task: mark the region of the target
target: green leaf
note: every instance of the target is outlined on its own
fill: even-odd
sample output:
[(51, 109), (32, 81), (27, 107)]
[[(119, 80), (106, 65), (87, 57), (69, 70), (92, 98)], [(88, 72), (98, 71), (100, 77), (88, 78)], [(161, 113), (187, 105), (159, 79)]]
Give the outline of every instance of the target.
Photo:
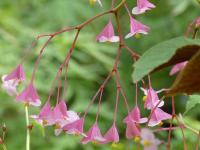
[(185, 113), (186, 114), (193, 109), (197, 107), (198, 109), (200, 105), (200, 95), (191, 95), (190, 97), (189, 95), (189, 100), (187, 101)]
[[(172, 62), (169, 61), (172, 59), (174, 64), (173, 56), (176, 56), (177, 58), (176, 54), (178, 54), (181, 56), (179, 52), (183, 50), (185, 53), (186, 49), (188, 53), (191, 53), (190, 48), (192, 45), (192, 51), (193, 53), (188, 55), (188, 56), (191, 55), (190, 57), (196, 53), (200, 48), (200, 39), (197, 39), (195, 40), (184, 37), (176, 37), (178, 38), (174, 38), (167, 41), (165, 41), (154, 46), (145, 52), (141, 57), (134, 65), (134, 71), (132, 77), (134, 82), (136, 82), (140, 80), (146, 75), (158, 68), (162, 65), (169, 62), (171, 63), (167, 64), (171, 66)], [(181, 60), (187, 60), (190, 58), (185, 57), (184, 59), (182, 58), (178, 58), (178, 61), (176, 58), (176, 62), (177, 62)], [(167, 66), (166, 64), (165, 67)]]

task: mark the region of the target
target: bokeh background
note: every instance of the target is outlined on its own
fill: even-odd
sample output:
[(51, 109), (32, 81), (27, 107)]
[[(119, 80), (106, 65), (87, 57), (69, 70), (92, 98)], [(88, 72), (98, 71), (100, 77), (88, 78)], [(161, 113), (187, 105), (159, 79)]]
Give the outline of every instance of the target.
[[(34, 49), (29, 49), (32, 42), (37, 35), (44, 33), (50, 33), (58, 30), (66, 26), (70, 26), (79, 24), (98, 13), (110, 8), (111, 0), (102, 0), (103, 8), (96, 6), (90, 6), (87, 0), (0, 0), (0, 76), (9, 72), (19, 63), (21, 62), (24, 55), (27, 55), (24, 64), (25, 72), (29, 80), (40, 49), (46, 38), (42, 38)], [(107, 23), (109, 16), (105, 16), (95, 21), (86, 27), (81, 33), (71, 59), (69, 67), (68, 84), (68, 90), (65, 98), (69, 108), (79, 112), (83, 112), (94, 94), (112, 67), (117, 49), (117, 44), (108, 43), (104, 44), (95, 42), (95, 37)], [(200, 14), (200, 6), (196, 0), (151, 0), (157, 7), (153, 10), (137, 17), (137, 19), (151, 27), (151, 30), (148, 36), (142, 36), (138, 39), (132, 38), (126, 40), (127, 44), (141, 54), (149, 48), (157, 43), (170, 38), (183, 35), (188, 24)], [(43, 104), (47, 98), (51, 85), (53, 79), (59, 66), (62, 62), (70, 46), (74, 36), (74, 32), (69, 32), (58, 36), (48, 45), (41, 60), (36, 76), (35, 83)], [(13, 97), (10, 97), (0, 88), (0, 124), (6, 123), (8, 131), (6, 137), (6, 143), (8, 150), (25, 150), (25, 125), (24, 108), (22, 104), (18, 104)], [(44, 132), (37, 124), (32, 131), (31, 140), (31, 150), (84, 150), (103, 149), (107, 150), (111, 149), (110, 145), (102, 146), (96, 146), (92, 144), (84, 145), (80, 145), (80, 137), (69, 136), (63, 133), (59, 137), (54, 136), (52, 127), (46, 128)], [(103, 97), (103, 102), (99, 120), (99, 124), (104, 134), (111, 125), (113, 117), (115, 94), (116, 94), (115, 83), (113, 78), (106, 88)], [(131, 76), (133, 70), (131, 56), (124, 50), (121, 55), (119, 66), (120, 72), (120, 80), (127, 96), (130, 106), (134, 107), (134, 87)], [(120, 107), (117, 119), (117, 124), (121, 138), (120, 144), (118, 149), (123, 150), (133, 150), (136, 144), (131, 140), (126, 140), (124, 136), (125, 128), (122, 120), (127, 114), (121, 96), (120, 98)], [(153, 85), (155, 89), (166, 88), (172, 84), (174, 77), (168, 77), (169, 68), (157, 73), (152, 76)], [(197, 112), (191, 112), (185, 115), (185, 121), (196, 129), (200, 128), (200, 114)], [(172, 143), (173, 149), (183, 149), (182, 138), (180, 131), (176, 130), (173, 134), (173, 138)], [(90, 110), (86, 120), (85, 129), (86, 131), (94, 121), (97, 108), (97, 103), (95, 103)], [(120, 15), (124, 36), (129, 32), (129, 22), (127, 13), (123, 10)], [(176, 98), (176, 107), (177, 113), (185, 111), (186, 96), (181, 96)], [(188, 143), (189, 149), (193, 149), (196, 136), (190, 132), (186, 132), (186, 138)], [(163, 109), (170, 113), (170, 100), (166, 100), (166, 105)], [(156, 135), (161, 139), (166, 139), (167, 134), (163, 132)], [(135, 5), (135, 0), (128, 0), (128, 5), (130, 9)], [(38, 113), (39, 108), (31, 108), (30, 113), (33, 114)], [(140, 104), (142, 107), (142, 93), (140, 93)], [(52, 99), (54, 104), (56, 93)], [(143, 116), (148, 112), (142, 111)], [(19, 90), (24, 89), (22, 84)], [(159, 149), (165, 149), (162, 145)]]

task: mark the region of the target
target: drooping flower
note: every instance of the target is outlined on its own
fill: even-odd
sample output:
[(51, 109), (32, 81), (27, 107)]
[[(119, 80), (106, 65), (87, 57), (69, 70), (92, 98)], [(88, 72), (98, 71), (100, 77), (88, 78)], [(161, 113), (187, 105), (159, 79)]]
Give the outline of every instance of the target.
[(39, 106), (41, 105), (41, 102), (37, 93), (37, 92), (32, 83), (30, 83), (24, 90), (23, 92), (16, 96), (16, 100), (19, 102), (23, 102), (28, 105)]
[(53, 111), (53, 119), (55, 123), (55, 135), (59, 135), (62, 131), (64, 126), (75, 121), (79, 119), (79, 117), (77, 113), (73, 111), (67, 111), (67, 107), (65, 101), (63, 100), (61, 100), (59, 104), (57, 104)]
[(171, 76), (177, 73), (183, 69), (186, 65), (188, 62), (189, 61), (186, 61), (179, 63), (173, 66), (172, 70), (171, 68), (170, 74)]
[[(161, 103), (160, 101), (157, 93), (154, 89), (150, 87), (150, 88), (146, 90), (142, 88), (141, 88), (146, 96), (144, 106), (144, 108), (151, 109), (152, 109), (160, 102), (160, 103), (158, 106), (158, 107), (162, 107), (164, 105), (164, 101), (161, 101)], [(160, 91), (162, 91), (161, 89)]]
[(114, 144), (115, 142), (115, 144), (119, 142), (119, 135), (115, 124), (114, 122), (111, 128), (110, 128), (104, 136), (105, 140), (106, 141), (102, 143), (105, 143), (103, 144), (111, 142)]
[(128, 33), (125, 37), (126, 39), (131, 37), (137, 34), (148, 34), (148, 33), (150, 29), (149, 27), (143, 24), (132, 17), (130, 17), (130, 33)]
[(131, 121), (134, 121), (136, 123), (143, 123), (147, 122), (148, 119), (146, 118), (141, 118), (140, 114), (140, 110), (139, 110), (138, 106), (135, 106), (134, 108), (128, 115), (124, 120), (124, 122), (128, 122), (130, 120), (129, 117), (133, 120)]
[(147, 11), (148, 10), (152, 10), (150, 9), (155, 8), (155, 5), (151, 3), (147, 0), (137, 0), (137, 6), (132, 9), (132, 14), (137, 15), (137, 14), (141, 14)]
[(48, 100), (42, 108), (39, 114), (40, 115), (32, 115), (31, 118), (35, 119), (36, 122), (43, 126), (47, 126), (52, 125), (55, 123), (53, 119), (53, 112), (51, 108), (51, 106), (49, 100)]
[(64, 100), (61, 100), (55, 107), (53, 110), (53, 115), (55, 123), (58, 123), (59, 125), (59, 123), (67, 118), (67, 107)]
[(139, 128), (138, 128), (136, 123), (135, 123), (130, 115), (128, 115), (128, 116), (124, 121), (124, 122), (126, 125), (126, 135), (127, 139), (131, 139), (140, 135), (140, 131)]
[(18, 94), (17, 93), (16, 86), (21, 82), (25, 80), (25, 74), (23, 70), (23, 68), (21, 64), (19, 64), (10, 74), (2, 76), (2, 80), (3, 84), (2, 83), (2, 88), (7, 91), (7, 92), (10, 96), (14, 96)]
[(148, 126), (155, 126), (161, 123), (162, 120), (166, 120), (171, 118), (173, 117), (169, 114), (165, 112), (161, 109), (160, 108), (156, 108), (153, 112), (151, 116), (150, 120), (148, 124)]
[(84, 118), (79, 118), (81, 119), (78, 119), (72, 122), (67, 124), (62, 128), (63, 130), (64, 131), (69, 134), (77, 135), (81, 135), (86, 136), (83, 131), (84, 123)]
[(89, 0), (90, 5), (94, 5), (97, 1), (102, 8), (102, 5), (101, 0)]
[(83, 144), (87, 144), (88, 142), (101, 143), (105, 141), (105, 137), (104, 139), (101, 133), (97, 123), (94, 123), (93, 125), (89, 130), (86, 135), (87, 136), (83, 138), (81, 142)]
[(63, 130), (63, 127), (68, 124), (72, 123), (80, 119), (77, 113), (73, 111), (67, 111), (67, 118), (63, 118), (63, 119), (56, 123), (55, 134), (55, 135), (59, 135)]
[(144, 147), (144, 150), (157, 150), (159, 145), (161, 144), (161, 141), (155, 138), (155, 137), (152, 131), (146, 128), (143, 128), (141, 131), (141, 136), (140, 134), (141, 138), (141, 143)]
[(117, 36), (115, 36), (114, 30), (111, 19), (110, 19), (108, 23), (102, 31), (96, 38), (97, 41), (100, 42), (118, 42), (119, 41), (119, 37)]
[(17, 92), (16, 87), (18, 84), (19, 83), (14, 80), (10, 80), (6, 81), (5, 80), (6, 75), (5, 75), (3, 76), (2, 77), (2, 83), (3, 81), (2, 88), (9, 94), (7, 95), (13, 96), (17, 95)]

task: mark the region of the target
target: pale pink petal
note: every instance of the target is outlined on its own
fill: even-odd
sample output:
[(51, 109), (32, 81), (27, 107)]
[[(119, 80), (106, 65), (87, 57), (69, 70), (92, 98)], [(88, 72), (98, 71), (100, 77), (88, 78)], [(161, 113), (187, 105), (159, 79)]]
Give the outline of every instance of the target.
[(135, 35), (136, 34), (148, 34), (148, 33), (150, 29), (149, 27), (143, 24), (136, 20), (132, 17), (130, 17), (130, 33), (127, 34), (125, 38), (128, 38)]
[(137, 0), (137, 6), (132, 9), (132, 14), (136, 15), (141, 14), (147, 11), (148, 10), (152, 10), (150, 9), (155, 8), (155, 5), (151, 3), (147, 0)]
[(20, 82), (25, 80), (25, 74), (23, 68), (21, 64), (19, 64), (11, 73), (6, 76), (4, 80), (6, 81), (11, 80), (18, 80), (16, 81)]
[(65, 125), (63, 128), (64, 131), (69, 134), (80, 135), (78, 134), (85, 135), (83, 132), (84, 120), (84, 118), (80, 118), (82, 119), (79, 119), (75, 121)]
[[(143, 128), (141, 131), (141, 137), (140, 135), (141, 139), (141, 143), (144, 147), (144, 150), (157, 150), (159, 145), (161, 144), (161, 141), (155, 138), (155, 137), (152, 131), (146, 128)], [(149, 143), (149, 145), (145, 145), (145, 141), (148, 141)]]
[(159, 108), (156, 108), (153, 113), (152, 112), (151, 118), (148, 124), (148, 126), (154, 126), (159, 124), (162, 120), (166, 120), (171, 118), (172, 116), (169, 114), (165, 112)]
[(188, 62), (189, 61), (185, 61), (177, 64), (171, 69), (170, 74), (171, 76), (177, 73), (183, 69), (186, 65)]
[(7, 93), (9, 96), (16, 96), (17, 94), (16, 86), (18, 85), (18, 82), (14, 81), (16, 80), (11, 80), (5, 81), (5, 79), (6, 75), (3, 75), (2, 78), (2, 83), (3, 81), (2, 87)]
[(134, 108), (130, 113), (124, 120), (124, 122), (127, 122), (132, 121), (136, 123), (143, 123), (147, 122), (148, 119), (146, 118), (141, 118), (140, 114), (140, 110), (139, 110), (138, 106), (135, 106)]
[(127, 39), (135, 35), (135, 33), (128, 33), (125, 37), (125, 39)]
[(82, 144), (87, 144), (87, 143), (92, 141), (96, 142), (100, 142), (100, 143), (105, 141), (105, 140), (102, 135), (98, 126), (96, 122), (89, 130), (86, 135), (86, 137), (84, 137), (81, 141)]
[(158, 96), (156, 91), (154, 89), (150, 88), (149, 90), (148, 88), (147, 98), (145, 102), (144, 107), (148, 109), (152, 109), (156, 106), (158, 106), (156, 105), (160, 102), (160, 105), (159, 103), (158, 107), (162, 107), (164, 104), (163, 100), (161, 103)]
[(100, 42), (118, 42), (119, 40), (118, 36), (115, 36), (114, 30), (111, 19), (110, 19), (108, 23), (102, 31), (96, 38), (97, 41)]
[(119, 141), (119, 135), (115, 124), (115, 122), (112, 126), (107, 132), (104, 136), (105, 140), (106, 139), (104, 143), (103, 144), (110, 142), (118, 143)]
[(17, 96), (16, 95), (16, 100), (19, 102), (24, 102), (25, 104), (29, 104), (35, 106), (40, 106), (41, 103), (38, 95), (37, 92), (34, 87), (32, 83), (30, 83), (24, 90), (24, 91)]
[(54, 122), (53, 114), (50, 103), (48, 100), (42, 108), (39, 114), (40, 115), (32, 115), (31, 118), (35, 119), (36, 122), (43, 126), (47, 126), (52, 125), (56, 122)]
[(103, 6), (101, 2), (101, 0), (97, 0), (97, 1), (101, 7)]
[(126, 135), (127, 139), (131, 139), (137, 136), (140, 136), (140, 131), (138, 127), (136, 126), (135, 122), (129, 122), (125, 125), (127, 125), (126, 130)]
[(119, 42), (119, 36), (112, 36), (109, 40), (109, 42)]
[(67, 108), (66, 104), (64, 100), (61, 100), (59, 104), (59, 108), (61, 113), (62, 113), (63, 116), (67, 116)]

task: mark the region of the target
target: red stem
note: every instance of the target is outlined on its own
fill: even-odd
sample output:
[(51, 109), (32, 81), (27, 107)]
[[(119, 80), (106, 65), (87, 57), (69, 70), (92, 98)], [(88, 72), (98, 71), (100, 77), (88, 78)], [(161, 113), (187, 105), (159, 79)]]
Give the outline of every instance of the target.
[(175, 119), (176, 119), (179, 126), (181, 130), (182, 136), (183, 138), (184, 150), (187, 150), (187, 146), (185, 136), (182, 125), (181, 124), (178, 118), (179, 117), (175, 117)]
[(113, 124), (114, 123), (116, 123), (116, 119), (118, 108), (119, 94), (119, 88), (117, 88), (116, 100), (115, 105), (114, 118)]
[(99, 99), (98, 108), (96, 116), (96, 121), (95, 122), (97, 123), (100, 111), (101, 105), (102, 96), (104, 88), (103, 90), (103, 87), (100, 91), (100, 95)]
[(76, 34), (73, 42), (67, 55), (64, 61), (60, 66), (58, 71), (57, 72), (56, 76), (54, 77), (52, 85), (48, 99), (49, 101), (52, 95), (55, 84), (56, 81), (59, 76), (61, 75), (63, 67), (67, 64), (68, 64), (69, 61), (74, 48), (77, 40), (78, 38), (78, 36), (80, 32), (80, 30), (78, 30)]
[(43, 46), (40, 51), (40, 53), (35, 64), (32, 75), (31, 80), (31, 82), (32, 84), (35, 76), (36, 70), (37, 69), (42, 55), (45, 48), (54, 36), (49, 37), (48, 39)]
[(196, 149), (194, 150), (198, 150), (199, 148), (200, 136), (200, 130), (197, 138), (196, 147)]

